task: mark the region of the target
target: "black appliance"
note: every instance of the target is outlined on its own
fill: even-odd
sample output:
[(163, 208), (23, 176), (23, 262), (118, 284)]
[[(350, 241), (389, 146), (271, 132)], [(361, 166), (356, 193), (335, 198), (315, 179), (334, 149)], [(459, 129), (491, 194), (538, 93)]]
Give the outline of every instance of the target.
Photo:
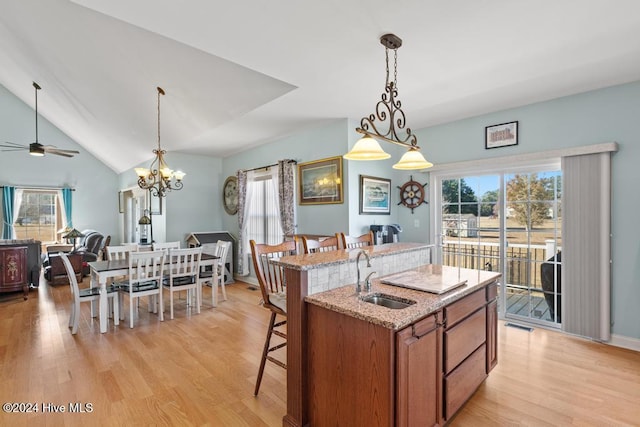
[(403, 230), (399, 224), (391, 224), (389, 225), (370, 225), (370, 229), (374, 234), (375, 243), (378, 244), (398, 242), (399, 240), (399, 233)]

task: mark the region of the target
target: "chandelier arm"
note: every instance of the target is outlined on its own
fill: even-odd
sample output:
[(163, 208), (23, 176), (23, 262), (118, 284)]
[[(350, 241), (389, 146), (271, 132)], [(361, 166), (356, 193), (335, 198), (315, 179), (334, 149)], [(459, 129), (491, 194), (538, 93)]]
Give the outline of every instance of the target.
[[(161, 128), (160, 99), (161, 95), (165, 95), (165, 91), (161, 87), (157, 87), (158, 96), (157, 111), (157, 124), (158, 144), (157, 148), (153, 150), (155, 157), (151, 164), (149, 169), (143, 169), (146, 175), (139, 176), (138, 181), (138, 186), (143, 189), (148, 190), (151, 196), (162, 198), (165, 197), (167, 192), (174, 190), (179, 190), (183, 188), (182, 178), (186, 174), (180, 173), (176, 178), (173, 172), (166, 163), (164, 159), (166, 151), (161, 148)], [(171, 181), (175, 178), (174, 182)]]
[[(361, 133), (369, 135), (369, 136), (400, 145), (420, 149), (417, 145), (417, 138), (412, 132), (410, 128), (405, 129), (406, 123), (406, 117), (404, 112), (401, 108), (401, 102), (397, 98), (397, 89), (392, 81), (385, 87), (385, 93), (381, 94), (381, 99), (376, 105), (375, 113), (361, 119), (361, 127), (355, 130)], [(397, 129), (404, 129), (406, 134), (405, 138), (401, 139), (397, 133)], [(384, 125), (388, 118), (388, 122), (386, 132), (382, 132), (377, 126)], [(376, 126), (376, 118), (380, 123)]]
[(374, 133), (360, 127), (354, 129), (359, 133), (363, 135), (371, 137), (375, 139), (380, 140), (402, 146), (411, 149), (411, 148), (415, 149), (420, 150), (420, 148), (417, 144), (417, 137), (413, 134), (409, 134), (407, 138), (403, 141), (394, 140), (381, 135), (377, 133)]

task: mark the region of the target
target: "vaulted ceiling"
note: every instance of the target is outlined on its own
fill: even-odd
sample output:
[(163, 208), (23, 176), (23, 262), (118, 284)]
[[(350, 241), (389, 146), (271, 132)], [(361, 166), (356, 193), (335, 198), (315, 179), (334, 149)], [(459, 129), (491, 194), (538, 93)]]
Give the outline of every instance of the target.
[[(149, 159), (157, 140), (157, 86), (164, 88), (161, 119), (162, 145), (166, 150), (223, 157), (338, 118), (358, 119), (371, 113), (385, 86), (384, 50), (378, 37), (392, 31), (405, 42), (398, 52), (398, 92), (410, 126), (414, 129), (566, 95), (640, 79), (640, 3), (636, 0), (544, 0), (540, 1), (478, 0), (358, 0), (290, 1), (146, 0), (0, 0), (0, 83), (30, 106), (34, 106), (33, 80), (41, 85), (37, 106), (41, 115), (118, 173)], [(57, 145), (40, 135), (41, 143)]]

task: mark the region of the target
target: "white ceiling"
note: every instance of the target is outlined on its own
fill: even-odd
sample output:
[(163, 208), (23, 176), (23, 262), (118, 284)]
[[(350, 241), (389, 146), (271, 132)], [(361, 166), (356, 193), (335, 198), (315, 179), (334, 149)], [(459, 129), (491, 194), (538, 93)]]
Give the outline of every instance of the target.
[[(19, 0), (0, 0), (0, 83), (26, 103), (34, 106), (33, 80), (43, 86), (38, 96), (39, 113), (118, 173), (149, 159), (157, 139), (157, 85), (163, 88), (161, 124), (162, 145), (166, 150), (223, 157), (337, 118), (358, 118), (371, 114), (385, 87), (384, 49), (378, 37), (392, 31), (405, 41), (398, 51), (398, 92), (410, 127), (414, 129), (584, 91), (640, 79), (640, 3), (636, 0), (449, 0), (320, 0), (247, 0), (234, 2), (213, 0)], [(40, 134), (40, 142), (66, 148)]]

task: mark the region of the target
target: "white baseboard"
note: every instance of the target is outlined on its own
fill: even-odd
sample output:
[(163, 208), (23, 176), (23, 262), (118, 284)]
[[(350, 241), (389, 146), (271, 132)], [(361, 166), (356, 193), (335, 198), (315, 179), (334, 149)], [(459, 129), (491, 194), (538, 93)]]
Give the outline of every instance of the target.
[(640, 339), (628, 337), (620, 335), (612, 334), (611, 339), (607, 344), (628, 349), (633, 350), (640, 352)]

